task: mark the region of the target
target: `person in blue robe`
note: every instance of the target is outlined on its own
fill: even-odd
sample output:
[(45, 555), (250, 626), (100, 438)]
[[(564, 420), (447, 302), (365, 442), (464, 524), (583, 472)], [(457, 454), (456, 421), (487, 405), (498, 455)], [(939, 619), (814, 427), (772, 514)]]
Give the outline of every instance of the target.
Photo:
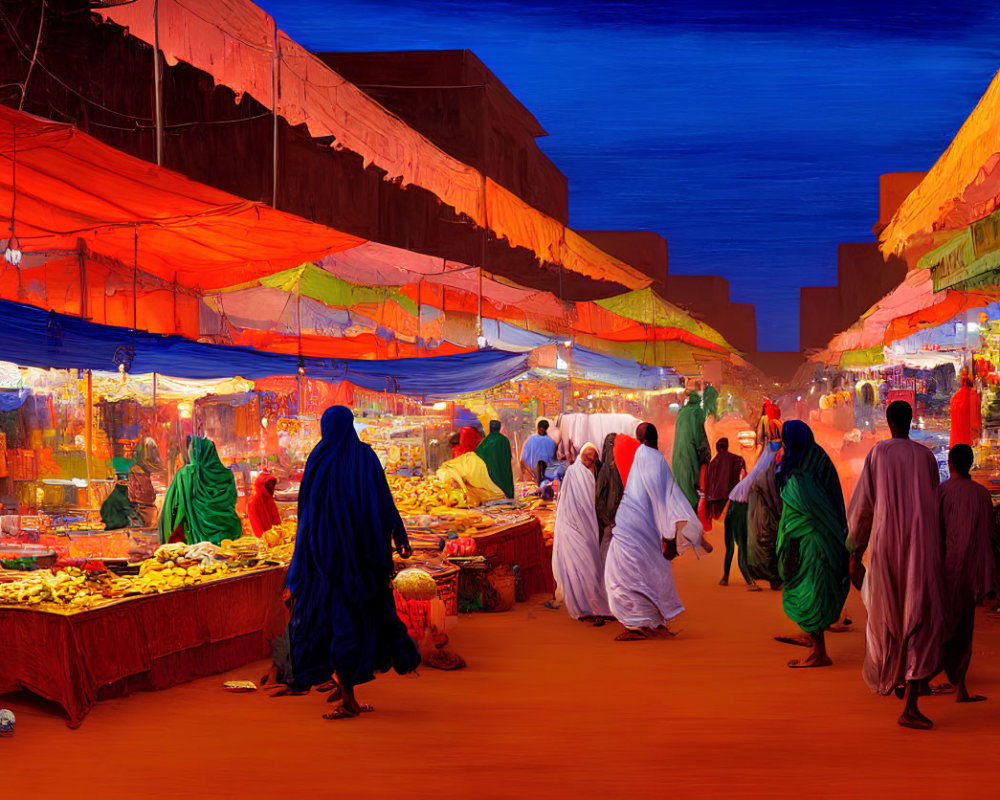
[(407, 559), (412, 553), (402, 521), (396, 508), (383, 469), (373, 449), (359, 440), (350, 408), (335, 405), (324, 412), (321, 421), (321, 439), (308, 458), (300, 488), (296, 545), (287, 580), (293, 606), (288, 631), (292, 670), (297, 688), (328, 685), (333, 689), (328, 700), (341, 703), (326, 719), (354, 718), (369, 708), (358, 703), (354, 688), (393, 668), (402, 675), (418, 668), (420, 656), (396, 610), (391, 583), (393, 575), (392, 548)]

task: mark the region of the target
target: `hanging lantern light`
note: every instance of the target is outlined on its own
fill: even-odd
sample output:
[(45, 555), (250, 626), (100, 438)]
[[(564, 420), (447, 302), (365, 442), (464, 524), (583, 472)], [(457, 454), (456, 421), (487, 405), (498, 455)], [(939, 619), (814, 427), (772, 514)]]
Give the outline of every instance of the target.
[(6, 262), (16, 267), (21, 263), (23, 254), (20, 248), (20, 244), (14, 232), (12, 224), (11, 229), (11, 235), (7, 242), (4, 254), (4, 258)]

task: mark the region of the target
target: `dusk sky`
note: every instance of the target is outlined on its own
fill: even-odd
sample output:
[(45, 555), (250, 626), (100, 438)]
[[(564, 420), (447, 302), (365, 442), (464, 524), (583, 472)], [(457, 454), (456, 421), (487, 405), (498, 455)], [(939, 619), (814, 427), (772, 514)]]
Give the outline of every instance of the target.
[(1000, 6), (931, 1), (798, 3), (795, 8), (720, 0), (691, 3), (619, 2), (615, 3), (443, 2), (375, 2), (371, 0), (269, 0), (260, 3), (289, 35), (312, 50), (471, 49), (533, 113), (549, 134), (539, 145), (569, 179), (571, 225), (580, 229), (652, 229), (669, 239), (671, 273), (721, 274), (730, 280), (733, 299), (756, 303), (760, 350), (798, 349), (798, 286), (834, 284), (838, 241), (871, 241), (878, 212), (877, 183), (879, 173), (928, 169), (945, 149), (1000, 65)]

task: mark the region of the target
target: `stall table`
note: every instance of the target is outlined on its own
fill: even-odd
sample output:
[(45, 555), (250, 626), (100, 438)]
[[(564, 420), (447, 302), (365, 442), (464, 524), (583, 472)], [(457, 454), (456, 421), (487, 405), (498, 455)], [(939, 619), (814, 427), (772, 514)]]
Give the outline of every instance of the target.
[(99, 699), (123, 696), (135, 691), (159, 690), (204, 676), (220, 673), (268, 656), (272, 639), (284, 629), (288, 615), (281, 600), (287, 567), (268, 568), (160, 594), (131, 597), (87, 611), (64, 612), (0, 606), (0, 693), (24, 689), (61, 705), (67, 714), (69, 727), (77, 727)]
[(541, 525), (537, 517), (533, 514), (523, 522), (495, 530), (490, 530), (472, 535), (476, 544), (476, 554), (487, 558), (494, 557), (500, 561), (512, 565), (518, 565), (523, 586), (527, 594), (550, 593), (555, 590), (555, 582), (552, 570), (550, 551), (548, 555), (543, 538)]

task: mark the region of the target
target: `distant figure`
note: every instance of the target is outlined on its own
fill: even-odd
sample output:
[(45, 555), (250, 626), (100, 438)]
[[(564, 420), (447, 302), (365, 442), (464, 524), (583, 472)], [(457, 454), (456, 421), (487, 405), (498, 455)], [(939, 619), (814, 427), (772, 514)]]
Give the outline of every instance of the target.
[(708, 464), (711, 459), (711, 452), (704, 426), (705, 422), (705, 412), (700, 406), (700, 398), (697, 393), (692, 393), (684, 407), (678, 412), (675, 423), (672, 462), (673, 476), (693, 509), (697, 511), (699, 499), (698, 490), (702, 466)]
[(139, 517), (143, 528), (153, 528), (156, 524), (156, 492), (151, 479), (153, 473), (162, 473), (164, 468), (156, 441), (151, 437), (147, 436), (140, 441), (135, 450), (128, 477), (128, 491), (129, 499)]
[(747, 503), (730, 500), (730, 493), (746, 474), (746, 466), (743, 458), (728, 451), (728, 439), (720, 438), (716, 443), (717, 455), (709, 465), (706, 473), (705, 504), (705, 518), (710, 524), (725, 512), (724, 528), (725, 536), (725, 553), (723, 575), (719, 585), (727, 586), (734, 552), (738, 551), (737, 562), (747, 586), (753, 590), (759, 590), (753, 582), (747, 568)]
[(554, 527), (552, 564), (559, 591), (556, 599), (564, 602), (570, 615), (575, 619), (600, 623), (611, 614), (604, 586), (604, 563), (600, 550), (600, 534), (595, 505), (595, 474), (598, 463), (598, 452), (595, 445), (588, 443), (581, 449), (579, 458), (569, 467), (561, 483)]
[(601, 540), (602, 556), (606, 556), (607, 549), (610, 544), (611, 531), (615, 523), (616, 514), (624, 492), (624, 482), (617, 466), (614, 454), (618, 434), (612, 433), (605, 437), (602, 450), (601, 466), (596, 480), (595, 495), (595, 502)]
[(702, 525), (673, 477), (665, 460), (657, 449), (658, 437), (656, 427), (644, 422), (636, 433), (642, 444), (636, 451), (622, 501), (618, 509), (605, 569), (605, 583), (611, 612), (626, 629), (615, 638), (620, 641), (645, 639), (657, 635), (672, 635), (666, 623), (684, 610), (675, 585), (670, 561), (663, 557), (669, 547), (676, 554), (689, 547), (700, 547), (709, 553), (713, 548), (704, 538)]
[(540, 419), (537, 424), (537, 432), (526, 440), (522, 448), (521, 458), (522, 466), (535, 476), (539, 485), (545, 479), (553, 480), (562, 477), (566, 468), (564, 464), (558, 464), (556, 456), (556, 442), (548, 436), (549, 422), (545, 419)]
[(991, 540), (993, 525), (993, 508), (989, 491), (971, 479), (969, 474), (973, 463), (973, 451), (967, 444), (958, 444), (951, 448), (949, 455), (950, 478), (937, 488), (937, 497), (944, 548), (945, 621), (943, 666), (949, 681), (957, 688), (957, 702), (972, 702), (986, 700), (982, 695), (970, 695), (966, 685), (966, 677), (971, 658), (976, 606), (993, 587), (994, 567)]
[(394, 573), (392, 555), (394, 546), (402, 559), (413, 555), (383, 469), (373, 449), (359, 440), (350, 408), (335, 405), (324, 412), (321, 421), (321, 439), (308, 456), (298, 501), (298, 531), (294, 555), (288, 571), (287, 583), (294, 605), (288, 629), (292, 671), (298, 689), (329, 683), (333, 689), (328, 700), (341, 702), (325, 719), (350, 719), (372, 709), (357, 702), (354, 688), (393, 668), (400, 674), (411, 672), (420, 664), (419, 654), (397, 614), (391, 583)]
[(717, 420), (719, 415), (718, 408), (718, 404), (719, 394), (717, 389), (710, 383), (706, 383), (703, 391), (702, 406), (706, 416), (711, 416), (713, 420)]
[(789, 667), (822, 667), (833, 664), (825, 649), (825, 629), (837, 621), (850, 587), (848, 552), (846, 548), (847, 526), (846, 513), (840, 481), (835, 467), (825, 452), (815, 441), (811, 429), (801, 420), (788, 420), (782, 429), (783, 455), (775, 475), (783, 503), (777, 543), (780, 576), (783, 582), (783, 605), (785, 613), (811, 638), (813, 649), (806, 659), (789, 661)]
[(958, 444), (965, 444), (970, 446), (979, 439), (981, 432), (981, 402), (979, 393), (974, 390), (972, 382), (967, 378), (963, 378), (961, 387), (953, 396), (950, 402), (951, 423), (950, 448)]
[[(898, 724), (912, 728), (929, 729), (934, 723), (918, 710), (919, 685), (940, 671), (943, 634), (942, 559), (936, 489), (940, 478), (935, 457), (929, 449), (908, 439), (913, 410), (907, 402), (895, 401), (888, 406), (886, 416), (892, 438), (876, 445), (867, 456), (850, 504), (848, 546), (851, 552), (851, 579), (860, 591), (868, 612), (863, 677), (872, 691), (885, 695), (903, 687), (904, 708)], [(868, 550), (867, 572), (861, 560)]]
[(248, 516), (253, 532), (259, 538), (273, 527), (281, 523), (280, 515), (274, 497), (274, 493), (277, 481), (275, 476), (265, 471), (260, 473), (255, 480), (253, 494), (248, 506)]
[(459, 438), (459, 442), (452, 450), (452, 459), (469, 452), (474, 452), (483, 440), (483, 436), (476, 428), (469, 426), (464, 426), (458, 431)]
[(512, 453), (510, 441), (501, 431), (502, 424), (500, 420), (490, 420), (489, 425), (489, 435), (477, 446), (475, 453), (485, 462), (491, 480), (501, 489), (506, 497), (510, 499), (514, 498), (515, 488), (512, 464)]
[(218, 544), (223, 540), (240, 538), (242, 534), (242, 523), (235, 511), (237, 492), (233, 472), (223, 465), (211, 440), (191, 435), (188, 446), (189, 461), (176, 472), (166, 494), (159, 522), (160, 542), (181, 541), (191, 544), (206, 541)]

